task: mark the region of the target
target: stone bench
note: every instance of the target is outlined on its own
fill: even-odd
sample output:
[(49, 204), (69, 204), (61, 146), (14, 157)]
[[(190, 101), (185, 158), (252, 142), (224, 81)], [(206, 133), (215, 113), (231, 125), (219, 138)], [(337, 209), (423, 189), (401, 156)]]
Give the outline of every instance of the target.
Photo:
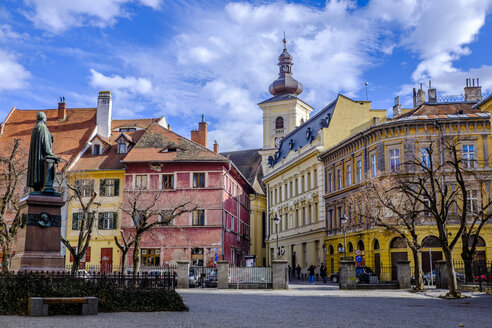
[(48, 316), (48, 308), (49, 304), (82, 304), (82, 315), (97, 315), (98, 311), (98, 299), (95, 297), (30, 297), (28, 307), (28, 316)]

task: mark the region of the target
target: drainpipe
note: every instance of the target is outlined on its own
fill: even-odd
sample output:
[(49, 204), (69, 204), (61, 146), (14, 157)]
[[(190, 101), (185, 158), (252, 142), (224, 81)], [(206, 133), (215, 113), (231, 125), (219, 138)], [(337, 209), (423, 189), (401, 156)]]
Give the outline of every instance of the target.
[[(269, 240), (270, 234), (270, 219), (269, 215), (270, 211), (270, 194), (269, 185), (267, 185), (267, 202), (266, 221), (266, 236), (267, 240)], [(268, 243), (266, 243), (267, 247), (266, 253), (268, 261), (269, 262), (271, 263), (270, 254), (270, 244)]]

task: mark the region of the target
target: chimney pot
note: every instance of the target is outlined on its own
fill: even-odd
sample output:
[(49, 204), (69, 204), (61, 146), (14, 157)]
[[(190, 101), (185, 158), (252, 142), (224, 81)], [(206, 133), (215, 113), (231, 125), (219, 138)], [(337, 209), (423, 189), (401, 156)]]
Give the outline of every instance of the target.
[(63, 101), (62, 101), (58, 103), (58, 120), (65, 120), (66, 118), (66, 103)]
[(478, 79), (475, 87), (475, 79), (467, 79), (466, 82), (466, 87), (464, 88), (464, 92), (465, 102), (477, 102), (481, 100), (482, 100), (481, 86), (479, 86)]
[(219, 145), (216, 140), (215, 142), (214, 140), (213, 149), (214, 153), (219, 154)]
[(203, 114), (202, 116), (202, 121), (197, 125), (199, 125), (198, 130), (192, 130), (191, 133), (191, 140), (203, 146), (203, 147), (207, 147), (207, 124), (204, 120)]

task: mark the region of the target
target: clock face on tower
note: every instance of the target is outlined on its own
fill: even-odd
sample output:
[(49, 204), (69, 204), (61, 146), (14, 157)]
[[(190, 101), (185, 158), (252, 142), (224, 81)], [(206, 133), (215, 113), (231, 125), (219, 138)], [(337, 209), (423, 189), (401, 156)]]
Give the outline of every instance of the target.
[(275, 139), (275, 147), (278, 148), (280, 147), (280, 142), (281, 144), (282, 138), (280, 137), (276, 138)]

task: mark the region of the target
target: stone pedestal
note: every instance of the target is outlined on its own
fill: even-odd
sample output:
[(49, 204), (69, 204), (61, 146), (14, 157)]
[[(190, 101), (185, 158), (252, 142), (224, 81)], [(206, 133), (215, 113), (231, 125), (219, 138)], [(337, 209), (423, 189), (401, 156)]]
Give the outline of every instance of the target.
[(217, 261), (217, 288), (220, 289), (228, 289), (229, 287), (229, 281), (228, 277), (229, 273), (229, 261), (224, 261), (220, 260), (222, 261)]
[(47, 193), (35, 192), (20, 200), (20, 211), (24, 224), (22, 228), (17, 233), (15, 245), (15, 254), (12, 259), (11, 266), (11, 271), (19, 272), (32, 271), (64, 271), (64, 258), (60, 252), (61, 224), (61, 208), (65, 203), (60, 194), (54, 193)]
[(284, 260), (273, 260), (272, 263), (272, 273), (273, 277), (272, 284), (273, 289), (288, 289), (288, 271), (287, 267), (288, 265), (288, 261)]
[(441, 289), (447, 289), (448, 287), (448, 277), (446, 261), (444, 260), (440, 260), (436, 262), (435, 270), (436, 272), (436, 276), (435, 280), (436, 288)]
[(356, 289), (356, 274), (355, 265), (356, 263), (352, 257), (342, 257), (340, 261), (339, 267), (339, 289)]
[(411, 287), (411, 276), (410, 265), (410, 261), (406, 260), (400, 260), (402, 261), (397, 261), (397, 278), (400, 290), (401, 289), (407, 289)]
[(178, 260), (177, 263), (178, 266), (177, 271), (177, 288), (189, 288), (189, 261)]

